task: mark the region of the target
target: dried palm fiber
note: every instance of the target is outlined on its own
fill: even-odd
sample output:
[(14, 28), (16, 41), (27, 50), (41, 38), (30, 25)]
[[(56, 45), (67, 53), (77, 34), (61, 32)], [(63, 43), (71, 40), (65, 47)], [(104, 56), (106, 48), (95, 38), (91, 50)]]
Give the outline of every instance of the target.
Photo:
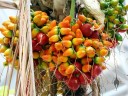
[(31, 29), (30, 24), (31, 26), (30, 13), (30, 0), (20, 0), (19, 9), (19, 29), (20, 33), (19, 38), (19, 64), (20, 66), (17, 78), (19, 80), (16, 85), (17, 87), (17, 89), (15, 95), (18, 96), (36, 96), (35, 85), (34, 71), (33, 62), (32, 46), (31, 33)]

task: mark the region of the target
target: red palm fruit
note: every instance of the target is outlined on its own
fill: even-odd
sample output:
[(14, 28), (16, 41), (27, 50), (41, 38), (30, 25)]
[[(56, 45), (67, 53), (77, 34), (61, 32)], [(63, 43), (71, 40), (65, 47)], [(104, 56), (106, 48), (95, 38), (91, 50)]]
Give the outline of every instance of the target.
[(58, 35), (54, 35), (50, 37), (49, 40), (49, 41), (54, 43), (58, 41), (59, 41), (59, 36)]
[(80, 72), (82, 69), (82, 64), (78, 62), (76, 62), (74, 63), (75, 69), (74, 74), (80, 73)]
[(102, 67), (100, 65), (94, 64), (92, 67), (91, 71), (91, 75), (94, 79), (95, 78), (99, 75), (100, 75), (102, 71)]
[(38, 28), (34, 28), (32, 31), (32, 38), (35, 38), (39, 32), (39, 29)]
[(99, 32), (98, 31), (94, 31), (91, 35), (90, 38), (97, 39), (99, 39)]
[(85, 47), (92, 46), (92, 40), (91, 39), (87, 39), (84, 41), (84, 45)]
[(33, 50), (36, 51), (41, 51), (42, 50), (42, 46), (41, 45), (37, 45), (33, 47)]
[(95, 49), (92, 47), (86, 47), (86, 52), (87, 56), (91, 58), (95, 56)]
[(54, 21), (51, 21), (49, 26), (50, 28), (50, 30), (56, 26), (57, 25), (57, 21), (56, 20), (52, 20)]
[(80, 29), (77, 29), (75, 33), (76, 33), (76, 38), (83, 38), (83, 35)]
[(42, 55), (41, 58), (46, 62), (51, 62), (52, 60), (52, 56), (50, 55)]
[(70, 22), (67, 20), (61, 22), (57, 25), (61, 28), (70, 28)]
[(71, 30), (70, 28), (61, 28), (60, 31), (61, 35), (70, 35), (68, 34), (72, 31)]
[(71, 35), (67, 35), (63, 37), (62, 40), (72, 40), (73, 36)]
[(61, 81), (64, 80), (65, 76), (62, 75), (58, 70), (57, 68), (55, 71), (55, 77), (58, 78), (56, 79)]
[(83, 35), (83, 36), (87, 37), (92, 36), (90, 35), (94, 32), (91, 30), (92, 25), (89, 23), (85, 23), (87, 24), (82, 25), (80, 29)]
[(85, 72), (87, 73), (80, 74), (79, 78), (80, 84), (85, 84), (83, 85), (89, 84), (93, 81), (93, 77), (92, 79), (90, 72)]
[(47, 34), (48, 33), (50, 29), (49, 26), (44, 26), (40, 29), (42, 33), (43, 32), (45, 34)]
[(74, 43), (72, 44), (76, 46), (82, 44), (84, 40), (81, 38), (73, 38), (72, 43)]
[(50, 62), (49, 65), (49, 69), (50, 71), (54, 71), (56, 67), (54, 63), (52, 62)]
[(58, 50), (59, 51), (63, 49), (63, 47), (62, 42), (56, 42), (55, 45), (56, 50)]
[(48, 43), (48, 39), (49, 39), (47, 35), (41, 32), (39, 32), (36, 37), (37, 41), (38, 44), (43, 46), (44, 45)]
[(83, 65), (82, 67), (82, 71), (85, 72), (85, 73), (90, 71), (92, 66), (88, 64), (89, 65)]
[(104, 41), (103, 39), (103, 43), (105, 47), (110, 48), (114, 45), (109, 41), (105, 40)]
[(63, 56), (71, 56), (74, 52), (72, 48), (68, 48), (68, 50), (67, 48), (63, 54)]
[(72, 42), (69, 40), (62, 40), (62, 45), (67, 48), (68, 48), (72, 46)]
[(66, 61), (65, 63), (60, 64), (59, 68), (58, 66), (58, 70), (63, 76), (67, 76), (67, 74), (65, 72), (69, 65)]
[(59, 56), (58, 59), (59, 62), (67, 62), (68, 61), (68, 57), (63, 56)]
[(63, 21), (67, 21), (67, 19), (70, 23), (71, 21), (71, 16), (69, 15), (70, 16), (66, 16), (63, 20)]
[(90, 63), (92, 60), (92, 58), (84, 57), (86, 58), (82, 58), (81, 60), (81, 64), (85, 65)]
[(78, 17), (78, 18), (83, 24), (86, 20), (86, 17), (83, 15), (79, 14)]
[(84, 50), (79, 50), (81, 51), (77, 51), (76, 54), (77, 58), (82, 58), (86, 55), (86, 51)]
[(38, 59), (39, 57), (39, 52), (33, 52), (33, 59)]
[(39, 63), (37, 59), (34, 59), (33, 61), (34, 67), (37, 67)]
[(65, 71), (65, 72), (67, 75), (72, 74), (75, 70), (75, 66), (73, 65), (69, 65)]
[(66, 84), (68, 87), (70, 89), (74, 91), (78, 90), (78, 89), (80, 86), (80, 82), (77, 77), (72, 77), (66, 80)]
[(71, 28), (73, 32), (76, 32), (77, 29), (79, 29), (79, 25), (77, 24), (78, 23), (74, 24)]
[(79, 29), (82, 25), (82, 22), (78, 19), (76, 22), (79, 26)]
[(52, 30), (48, 32), (47, 36), (50, 37), (54, 35), (57, 35), (58, 33), (58, 28), (56, 28), (52, 29)]

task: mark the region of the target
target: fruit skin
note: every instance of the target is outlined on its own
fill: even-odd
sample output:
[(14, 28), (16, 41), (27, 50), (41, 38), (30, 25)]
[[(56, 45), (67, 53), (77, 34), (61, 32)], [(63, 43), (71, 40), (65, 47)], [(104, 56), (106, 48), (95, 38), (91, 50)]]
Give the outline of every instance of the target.
[(72, 43), (74, 43), (72, 44), (76, 46), (82, 44), (84, 40), (81, 38), (73, 38)]
[(69, 48), (66, 50), (65, 51), (63, 54), (63, 56), (69, 56), (73, 55), (74, 52), (72, 48)]
[(65, 72), (67, 75), (72, 74), (75, 70), (75, 66), (73, 65), (69, 65), (67, 69), (66, 68)]
[(86, 47), (86, 52), (87, 56), (91, 58), (95, 56), (95, 49), (92, 47)]
[(56, 67), (54, 63), (52, 62), (50, 62), (49, 65), (49, 69), (50, 71), (54, 71), (55, 67)]
[(39, 57), (39, 53), (37, 52), (33, 52), (33, 59), (38, 59)]
[(103, 57), (95, 57), (94, 59), (94, 63), (97, 64), (102, 64), (105, 60), (105, 58)]
[(33, 51), (41, 51), (42, 49), (41, 45), (39, 45), (37, 44), (37, 40), (32, 40), (32, 45)]
[(58, 70), (57, 68), (55, 71), (55, 77), (58, 78), (56, 79), (61, 81), (64, 80), (65, 76), (61, 75), (61, 74)]
[(80, 72), (82, 69), (82, 64), (78, 62), (76, 62), (74, 63), (75, 69), (74, 74), (80, 73)]
[(50, 42), (54, 42), (54, 43), (58, 41), (59, 41), (59, 36), (58, 35), (54, 35), (50, 37), (49, 40)]
[(49, 62), (53, 61), (52, 60), (52, 56), (50, 55), (42, 55), (42, 57), (41, 57), (44, 61)]
[(99, 32), (98, 31), (95, 31), (91, 34), (90, 38), (95, 39), (99, 39)]
[(100, 50), (99, 55), (102, 56), (107, 56), (109, 51), (107, 49), (103, 48), (101, 49)]
[(72, 46), (72, 42), (69, 40), (62, 40), (62, 44), (63, 46), (68, 48)]
[(78, 17), (80, 21), (84, 23), (86, 21), (86, 17), (84, 15), (80, 15), (79, 13)]
[(91, 65), (87, 64), (89, 65), (83, 65), (82, 67), (82, 71), (85, 72), (85, 73), (90, 71), (91, 69)]
[(72, 77), (66, 80), (66, 84), (69, 88), (70, 89), (74, 91), (75, 91), (80, 87), (80, 83), (78, 78), (76, 77)]
[(84, 45), (85, 47), (92, 46), (92, 42), (93, 43), (91, 39), (87, 39), (84, 41)]
[(86, 65), (90, 63), (92, 60), (92, 58), (87, 58), (89, 57), (85, 58), (87, 57), (81, 59), (81, 64), (85, 65), (86, 63)]
[(76, 33), (76, 38), (83, 38), (83, 35), (80, 29), (77, 29), (75, 33)]
[(76, 54), (77, 58), (82, 58), (86, 55), (86, 51), (82, 50), (81, 51), (77, 51)]
[(83, 34), (83, 36), (87, 37), (92, 36), (90, 35), (94, 32), (91, 30), (92, 25), (88, 23), (85, 24), (80, 27), (82, 28), (80, 28)]
[(101, 66), (100, 66), (96, 64), (95, 63), (92, 67), (91, 71), (91, 75), (94, 79), (95, 78), (99, 75), (101, 74), (102, 70)]
[(32, 38), (35, 38), (39, 32), (39, 29), (38, 28), (34, 28), (32, 31)]
[(0, 48), (0, 53), (4, 53), (8, 48), (7, 46), (3, 45), (1, 45)]
[(12, 54), (12, 50), (13, 49), (9, 48), (4, 52), (4, 56), (11, 56)]
[(48, 36), (41, 32), (39, 32), (36, 37), (37, 41), (38, 44), (43, 46), (43, 45), (47, 44), (49, 39)]
[(89, 82), (90, 84), (93, 80), (92, 76), (91, 78), (91, 73), (89, 72), (85, 73), (80, 74), (79, 79), (81, 86), (82, 84), (87, 85)]

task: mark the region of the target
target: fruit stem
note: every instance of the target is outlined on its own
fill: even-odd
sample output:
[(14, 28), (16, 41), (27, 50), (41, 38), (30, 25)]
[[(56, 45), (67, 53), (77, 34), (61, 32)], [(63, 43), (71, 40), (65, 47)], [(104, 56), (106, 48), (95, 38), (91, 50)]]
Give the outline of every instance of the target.
[(71, 4), (70, 15), (72, 19), (71, 21), (71, 25), (75, 24), (74, 23), (75, 13), (75, 6), (76, 0), (71, 0)]

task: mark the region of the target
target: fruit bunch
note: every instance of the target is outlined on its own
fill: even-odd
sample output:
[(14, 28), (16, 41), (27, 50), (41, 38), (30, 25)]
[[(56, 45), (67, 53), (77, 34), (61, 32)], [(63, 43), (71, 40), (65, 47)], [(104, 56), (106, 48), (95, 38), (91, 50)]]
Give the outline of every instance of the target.
[(52, 25), (55, 25), (45, 34), (48, 36), (48, 40), (49, 44), (47, 44), (47, 48), (43, 50), (42, 50), (40, 55), (45, 64), (47, 63), (50, 71), (55, 73), (55, 77), (59, 80), (62, 81), (66, 82), (65, 83), (69, 88), (70, 89), (75, 91), (76, 90), (83, 84), (89, 84), (107, 67), (104, 65), (105, 59), (105, 57), (108, 55), (109, 51), (113, 46), (113, 44), (109, 41), (110, 37), (108, 34), (103, 32), (103, 30), (94, 30), (97, 29), (99, 27), (98, 23), (94, 20), (90, 18), (88, 18), (83, 15), (78, 15), (78, 18), (72, 26), (72, 24), (71, 20), (73, 19), (69, 16), (65, 17), (62, 21), (57, 24), (57, 25), (53, 23), (54, 21), (51, 22)]
[(102, 10), (105, 14), (105, 28), (106, 32), (110, 35), (112, 39), (111, 41), (117, 45), (119, 41), (122, 41), (122, 37), (120, 33), (125, 32), (128, 30), (128, 25), (126, 24), (126, 20), (124, 16), (125, 16), (128, 8), (127, 9), (127, 4), (126, 6), (123, 4), (124, 0), (100, 0), (100, 6)]
[[(0, 30), (3, 36), (4, 37), (0, 38), (0, 45), (1, 43), (0, 48), (0, 53), (3, 53), (4, 56), (6, 61), (2, 64), (7, 65), (12, 62), (14, 53), (16, 46), (16, 45), (18, 41), (19, 34), (19, 30), (15, 30), (17, 29), (17, 21), (16, 17), (12, 16), (11, 17), (10, 15), (9, 20), (3, 22), (2, 25), (4, 26), (0, 27)], [(18, 66), (18, 61), (19, 63), (18, 56), (15, 61), (14, 66), (16, 69)]]

